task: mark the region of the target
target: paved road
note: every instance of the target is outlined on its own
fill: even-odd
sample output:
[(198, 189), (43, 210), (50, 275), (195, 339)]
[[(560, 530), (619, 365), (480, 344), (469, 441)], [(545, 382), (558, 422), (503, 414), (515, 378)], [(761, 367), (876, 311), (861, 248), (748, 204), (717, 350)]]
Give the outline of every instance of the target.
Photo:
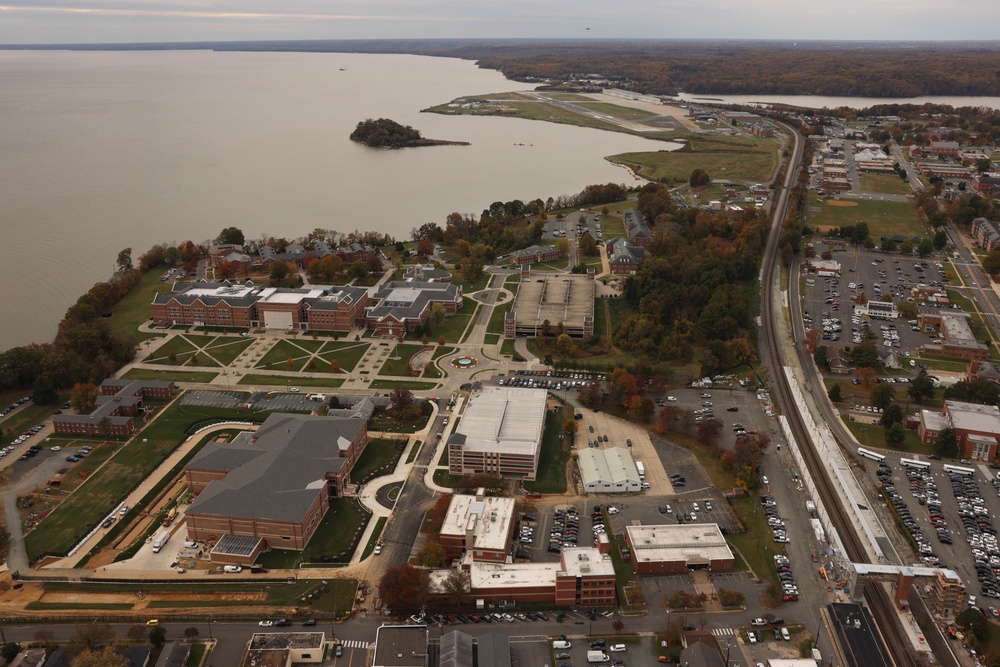
[(959, 237), (958, 233), (949, 226), (944, 227), (950, 240), (955, 246), (960, 258), (952, 262), (961, 275), (963, 280), (973, 292), (974, 297), (984, 315), (987, 322), (995, 334), (1000, 331), (1000, 298), (992, 288), (989, 278), (985, 276), (968, 249)]

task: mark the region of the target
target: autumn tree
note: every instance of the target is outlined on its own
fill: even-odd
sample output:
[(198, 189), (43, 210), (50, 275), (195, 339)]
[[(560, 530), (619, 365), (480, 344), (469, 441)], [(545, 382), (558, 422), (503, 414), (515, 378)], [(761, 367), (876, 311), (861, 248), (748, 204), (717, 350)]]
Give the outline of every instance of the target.
[(332, 359), (330, 362), (330, 368), (331, 372), (336, 373), (341, 372), (341, 365), (338, 359)]
[(578, 245), (581, 255), (590, 257), (599, 255), (599, 253), (595, 240), (590, 234), (585, 232), (584, 234), (579, 237)]
[(150, 644), (157, 647), (162, 647), (166, 641), (166, 629), (162, 626), (156, 626), (150, 631), (149, 640)]
[(870, 398), (871, 404), (883, 410), (884, 411), (889, 405), (895, 401), (896, 396), (894, 388), (891, 384), (881, 383), (873, 387), (870, 393)]
[(471, 591), (471, 584), (468, 573), (459, 570), (451, 570), (442, 583), (442, 592), (457, 609), (461, 610), (463, 604), (468, 598)]
[(70, 663), (71, 667), (127, 667), (130, 663), (123, 654), (118, 646), (109, 645), (96, 650), (85, 649), (75, 656)]
[(129, 248), (125, 248), (118, 253), (116, 264), (116, 268), (119, 273), (125, 273), (133, 270), (132, 249), (130, 246)]
[(948, 458), (958, 458), (959, 454), (958, 440), (954, 429), (950, 427), (946, 427), (939, 432), (934, 444), (934, 450), (937, 455)]
[(573, 353), (574, 347), (572, 339), (568, 334), (562, 333), (556, 339), (556, 347), (557, 351), (560, 355), (567, 356), (571, 355)]
[(854, 373), (855, 378), (859, 380), (862, 386), (868, 387), (875, 383), (875, 379), (877, 378), (877, 371), (871, 367), (865, 367), (861, 368), (857, 368)]
[(555, 243), (555, 247), (558, 253), (560, 258), (565, 258), (569, 256), (570, 250), (570, 244), (568, 240), (564, 238), (558, 238)]
[(78, 412), (82, 414), (89, 414), (95, 407), (99, 393), (99, 389), (92, 383), (78, 383), (74, 385), (70, 400), (71, 406)]
[(399, 615), (408, 615), (419, 611), (426, 602), (429, 589), (429, 578), (427, 573), (405, 563), (386, 570), (379, 583), (378, 588), (379, 597), (386, 608)]
[(897, 309), (901, 318), (909, 320), (916, 319), (919, 313), (919, 308), (915, 302), (906, 300), (901, 300), (896, 303)]
[(570, 436), (575, 436), (579, 429), (579, 421), (572, 418), (568, 418), (564, 422), (563, 432)]
[(697, 433), (696, 437), (699, 442), (704, 445), (709, 446), (716, 444), (718, 438), (722, 431), (722, 423), (715, 418), (711, 418), (700, 421), (697, 426)]
[(99, 649), (116, 641), (118, 635), (110, 625), (106, 623), (88, 623), (75, 626), (70, 642), (73, 647), (82, 650), (88, 649), (93, 651)]
[(917, 376), (911, 380), (907, 389), (907, 393), (910, 398), (917, 402), (933, 398), (935, 392), (935, 388), (933, 382), (925, 369), (921, 369)]
[(439, 567), (443, 566), (446, 560), (446, 554), (445, 550), (438, 540), (429, 538), (418, 552), (415, 558), (415, 564), (424, 567)]
[(196, 638), (199, 634), (199, 630), (194, 626), (190, 626), (184, 630), (184, 636), (188, 639), (192, 639)]
[(703, 187), (709, 185), (710, 181), (710, 177), (705, 170), (699, 168), (693, 170), (689, 178), (689, 187)]
[(986, 257), (982, 259), (982, 268), (989, 274), (991, 278), (996, 279), (1000, 274), (1000, 248), (995, 248), (988, 253)]
[(437, 330), (443, 324), (447, 314), (443, 305), (439, 302), (436, 302), (431, 305), (428, 315), (427, 321), (432, 330)]
[(269, 270), (269, 277), (271, 280), (276, 282), (284, 280), (290, 275), (291, 271), (290, 265), (286, 262), (281, 260), (275, 260), (270, 263)]

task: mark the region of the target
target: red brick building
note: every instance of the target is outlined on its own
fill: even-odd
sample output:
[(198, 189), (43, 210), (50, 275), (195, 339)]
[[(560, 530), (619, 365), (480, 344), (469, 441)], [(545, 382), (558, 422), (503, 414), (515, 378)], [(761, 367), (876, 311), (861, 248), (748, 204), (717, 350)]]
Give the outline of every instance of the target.
[(135, 417), (145, 412), (144, 400), (153, 398), (163, 400), (171, 399), (176, 393), (176, 387), (173, 382), (151, 381), (130, 381), (111, 378), (104, 381), (101, 386), (96, 408), (89, 415), (67, 414), (58, 414), (53, 416), (53, 430), (59, 434), (106, 435), (102, 431), (102, 422), (107, 425), (107, 435), (118, 437), (128, 437), (136, 430)]
[(486, 496), (481, 488), (476, 495), (453, 494), (439, 536), (440, 544), (450, 552), (466, 552), (476, 561), (504, 563), (510, 555), (515, 525), (515, 503), (513, 498)]
[(947, 157), (958, 157), (960, 152), (960, 143), (953, 141), (932, 141), (930, 147), (930, 154)]
[(947, 428), (952, 428), (956, 434), (962, 458), (978, 460), (994, 460), (997, 456), (997, 444), (1000, 437), (1000, 410), (997, 406), (966, 403), (957, 401), (944, 401), (943, 412), (924, 410), (919, 412), (920, 422), (918, 429), (922, 444), (933, 445), (941, 431)]
[(435, 303), (441, 304), (447, 315), (453, 315), (462, 308), (464, 302), (462, 287), (451, 283), (408, 281), (393, 281), (387, 283), (377, 291), (365, 313), (368, 327), (378, 336), (398, 336), (415, 330), (426, 322)]
[(329, 507), (329, 498), (343, 495), (349, 480), (350, 472), (367, 443), (367, 420), (361, 419), (310, 416), (274, 413), (254, 432), (243, 432), (230, 443), (209, 443), (185, 467), (187, 487), (197, 496), (185, 514), (189, 539), (214, 543), (227, 534), (263, 538), (270, 548), (303, 550)]
[(555, 246), (542, 246), (534, 245), (524, 249), (515, 251), (510, 254), (510, 259), (513, 264), (518, 265), (531, 264), (550, 261), (554, 261), (559, 259), (559, 253)]
[(732, 571), (734, 564), (734, 557), (717, 524), (682, 524), (678, 525), (638, 525), (626, 526), (626, 538), (636, 570), (639, 574), (668, 574), (685, 573), (693, 569), (703, 569), (714, 572)]

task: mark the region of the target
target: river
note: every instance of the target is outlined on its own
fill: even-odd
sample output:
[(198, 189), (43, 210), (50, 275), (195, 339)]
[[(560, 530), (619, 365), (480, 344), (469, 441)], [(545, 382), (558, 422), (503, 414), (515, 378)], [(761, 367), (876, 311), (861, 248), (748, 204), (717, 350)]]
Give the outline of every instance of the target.
[[(477, 214), (497, 200), (546, 198), (575, 193), (594, 182), (634, 183), (632, 175), (602, 158), (619, 152), (667, 149), (672, 145), (624, 134), (520, 119), (421, 114), (419, 110), (465, 95), (524, 90), (526, 86), (464, 60), (400, 55), (162, 51), (128, 52), (0, 51), (0, 214), (2, 221), (0, 308), (10, 320), (0, 331), (0, 348), (51, 339), (66, 308), (93, 283), (110, 277), (119, 250), (131, 246), (134, 258), (157, 242), (208, 241), (226, 226), (238, 226), (252, 239), (265, 235), (299, 237), (316, 228), (378, 230), (406, 240), (412, 228), (431, 220), (442, 224), (451, 211)], [(447, 146), (388, 151), (372, 150), (349, 141), (348, 136), (359, 120), (386, 117), (417, 128), (428, 138), (471, 142), (471, 146)]]
[(677, 98), (686, 101), (743, 105), (760, 104), (768, 105), (782, 104), (815, 109), (844, 107), (854, 109), (860, 109), (883, 104), (920, 104), (929, 103), (959, 107), (963, 106), (984, 107), (1000, 109), (1000, 97), (927, 96), (914, 98), (871, 98), (805, 95), (738, 95), (716, 94), (696, 94), (680, 93)]

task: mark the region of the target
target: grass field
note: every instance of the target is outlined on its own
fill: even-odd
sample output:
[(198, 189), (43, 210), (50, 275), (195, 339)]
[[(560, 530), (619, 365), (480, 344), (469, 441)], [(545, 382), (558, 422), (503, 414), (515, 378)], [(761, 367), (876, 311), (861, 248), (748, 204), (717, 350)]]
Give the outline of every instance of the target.
[(319, 357), (328, 363), (334, 359), (338, 361), (342, 370), (348, 372), (352, 371), (370, 347), (370, 344), (361, 342), (345, 342), (329, 341), (320, 350)]
[(375, 379), (370, 384), (370, 389), (394, 389), (398, 386), (402, 386), (412, 390), (427, 390), (436, 388), (439, 384), (435, 382), (424, 382), (408, 380)]
[(865, 424), (851, 421), (846, 415), (841, 418), (862, 446), (880, 449), (888, 448), (894, 451), (927, 455), (934, 454), (933, 446), (925, 445), (921, 442), (917, 430), (906, 429), (903, 443), (898, 447), (888, 447), (885, 437), (886, 431), (881, 425)]
[(860, 177), (861, 186), (863, 191), (870, 193), (893, 194), (908, 195), (913, 193), (912, 189), (907, 181), (905, 181), (895, 174), (877, 174), (863, 173)]
[(721, 137), (692, 135), (686, 148), (675, 151), (625, 153), (609, 157), (613, 163), (626, 165), (646, 178), (667, 183), (682, 183), (687, 182), (693, 170), (701, 168), (706, 171), (711, 178), (750, 182), (763, 182), (770, 179), (777, 164), (778, 145), (774, 140), (737, 137)]
[(379, 375), (383, 375), (407, 377), (406, 368), (413, 356), (422, 350), (424, 346), (420, 344), (397, 344), (379, 371)]
[(326, 342), (307, 339), (294, 341), (280, 340), (268, 350), (260, 360), (256, 363), (254, 367), (272, 370), (288, 370), (297, 371), (301, 370), (312, 356), (318, 353)]
[(834, 205), (828, 202), (821, 203), (816, 194), (809, 192), (805, 215), (806, 222), (812, 227), (839, 227), (855, 225), (860, 222), (867, 222), (871, 238), (877, 242), (885, 237), (899, 234), (905, 236), (925, 236), (929, 234), (929, 228), (919, 219), (915, 206), (910, 202), (901, 202), (874, 200), (839, 200), (838, 203), (853, 204), (844, 206)]
[(443, 334), (447, 343), (459, 343), (469, 324), (476, 316), (481, 305), (476, 300), (466, 297), (463, 301), (463, 306), (452, 316), (447, 317), (439, 328), (435, 329), (432, 336), (432, 340), (436, 340)]
[(137, 380), (171, 381), (175, 382), (208, 383), (212, 381), (218, 374), (217, 372), (193, 371), (160, 371), (148, 369), (133, 368), (128, 371), (122, 376), (124, 379)]
[(262, 555), (259, 561), (267, 567), (278, 569), (287, 569), (295, 567), (302, 563), (344, 563), (349, 561), (371, 517), (369, 513), (363, 510), (355, 500), (350, 498), (332, 498), (330, 502), (330, 507), (316, 531), (303, 551), (283, 550), (276, 549)]
[(245, 337), (219, 337), (205, 347), (205, 352), (213, 357), (224, 366), (230, 365), (236, 358), (252, 344), (252, 339)]
[(406, 440), (373, 439), (369, 441), (350, 474), (351, 483), (358, 484), (364, 483), (377, 476), (389, 474), (395, 467), (406, 444)]
[(509, 299), (501, 304), (494, 306), (487, 328), (487, 332), (499, 335), (502, 335), (504, 331), (504, 320), (506, 315), (511, 309), (515, 299)]
[(162, 334), (138, 332), (138, 327), (150, 318), (150, 305), (156, 293), (169, 293), (171, 288), (171, 282), (161, 282), (159, 279), (162, 274), (162, 268), (158, 267), (144, 275), (140, 283), (125, 296), (120, 303), (113, 308), (109, 323), (112, 329), (122, 333), (137, 341), (160, 336)]
[(589, 101), (583, 101), (578, 105), (583, 107), (621, 119), (633, 121), (640, 121), (654, 117), (654, 114), (646, 110), (629, 107), (603, 102)]
[(608, 239), (625, 235), (623, 219), (619, 216), (603, 215), (600, 222), (602, 232), (604, 237)]
[(367, 558), (373, 551), (380, 538), (388, 517), (379, 517), (375, 526), (360, 558), (363, 560)]
[(547, 413), (545, 427), (539, 456), (538, 469), (535, 482), (524, 482), (524, 487), (528, 492), (547, 493), (565, 493), (567, 484), (566, 479), (566, 467), (570, 457), (569, 445), (562, 436), (562, 430), (565, 419), (572, 414), (561, 407), (558, 411)]
[(756, 498), (740, 498), (734, 500), (732, 504), (734, 510), (746, 524), (747, 532), (727, 535), (727, 539), (738, 549), (748, 567), (760, 578), (773, 581), (777, 581), (777, 572), (773, 557), (776, 553), (785, 553), (770, 538), (771, 532), (767, 526), (766, 517)]
[[(166, 342), (157, 349), (149, 354), (143, 361), (149, 363), (164, 365), (183, 365), (190, 359), (195, 350), (195, 346), (190, 342), (181, 336), (175, 336)], [(171, 361), (171, 355), (175, 355), (175, 359)]]
[[(28, 428), (49, 419), (62, 401), (69, 400), (67, 394), (60, 394), (60, 403), (53, 405), (39, 405), (29, 402), (17, 411), (9, 416), (4, 420), (0, 429), (0, 445), (7, 445)], [(11, 400), (22, 397), (24, 393), (19, 391), (12, 394)], [(8, 401), (2, 404), (7, 405)]]
[[(88, 477), (85, 483), (26, 536), (25, 542), (28, 558), (32, 561), (46, 554), (63, 555), (85, 536), (123, 497), (152, 471), (184, 438), (186, 429), (194, 423), (211, 418), (231, 418), (237, 415), (234, 411), (194, 406), (183, 406), (178, 399), (155, 420), (124, 445), (105, 465)], [(262, 421), (268, 413), (239, 413), (239, 419)]]

